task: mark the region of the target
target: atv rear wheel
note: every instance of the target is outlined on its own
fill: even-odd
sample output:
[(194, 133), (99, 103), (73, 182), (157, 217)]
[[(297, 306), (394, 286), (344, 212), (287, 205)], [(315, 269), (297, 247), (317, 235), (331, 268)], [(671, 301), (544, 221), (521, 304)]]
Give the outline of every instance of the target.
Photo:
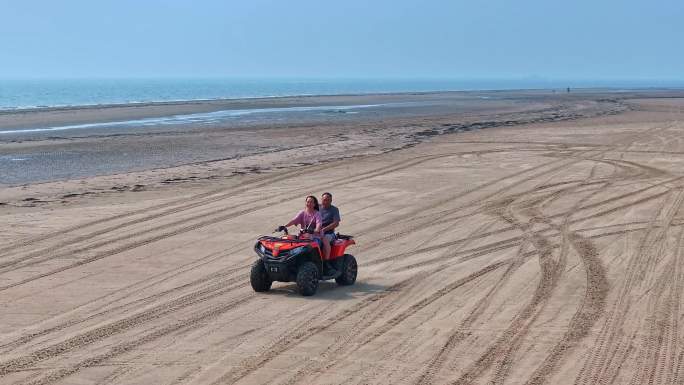
[(345, 254), (343, 257), (341, 275), (334, 280), (340, 285), (351, 285), (355, 283), (357, 275), (358, 269), (357, 263), (354, 257), (349, 254)]
[(268, 275), (266, 269), (262, 260), (258, 260), (253, 263), (251, 270), (250, 277), (250, 283), (255, 292), (266, 292), (271, 288), (272, 282)]
[(300, 293), (304, 296), (309, 296), (313, 295), (317, 291), (318, 285), (318, 270), (316, 266), (313, 262), (304, 262), (300, 267), (297, 274), (296, 281)]

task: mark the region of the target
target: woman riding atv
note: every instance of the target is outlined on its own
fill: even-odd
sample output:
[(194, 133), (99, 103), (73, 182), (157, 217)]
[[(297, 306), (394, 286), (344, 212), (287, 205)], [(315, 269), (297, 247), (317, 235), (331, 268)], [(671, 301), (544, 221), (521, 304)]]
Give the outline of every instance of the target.
[[(353, 285), (357, 279), (358, 266), (354, 256), (346, 252), (348, 247), (355, 244), (352, 236), (338, 234), (332, 245), (324, 238), (322, 232), (322, 218), (320, 212), (316, 210), (318, 201), (314, 196), (307, 196), (305, 209), (284, 226), (280, 226), (275, 232), (283, 232), (283, 236), (260, 236), (253, 248), (258, 258), (252, 265), (250, 273), (250, 283), (255, 292), (264, 292), (269, 291), (273, 282), (296, 282), (298, 291), (305, 296), (315, 295), (319, 282), (333, 279), (341, 286)], [(300, 235), (289, 235), (286, 226), (301, 225), (301, 231)]]
[(329, 259), (331, 247), (329, 242), (323, 242), (322, 223), (322, 219), (319, 210), (318, 201), (316, 197), (311, 195), (306, 197), (305, 204), (305, 209), (301, 211), (289, 222), (285, 226), (286, 228), (293, 225), (299, 225), (302, 232), (311, 234), (315, 240), (323, 250), (324, 254), (324, 260)]

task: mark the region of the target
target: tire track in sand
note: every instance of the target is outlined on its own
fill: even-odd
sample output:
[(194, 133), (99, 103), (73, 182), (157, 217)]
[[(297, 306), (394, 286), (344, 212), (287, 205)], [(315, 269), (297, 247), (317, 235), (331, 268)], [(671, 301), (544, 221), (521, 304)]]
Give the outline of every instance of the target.
[[(212, 385), (234, 383), (254, 372), (286, 351), (306, 340), (312, 336), (328, 329), (332, 326), (361, 311), (365, 308), (377, 301), (385, 299), (385, 297), (399, 295), (402, 290), (416, 282), (424, 279), (442, 270), (442, 266), (429, 272), (422, 272), (407, 278), (393, 285), (383, 292), (371, 295), (334, 317), (327, 320), (321, 324), (288, 333), (277, 341), (263, 353), (247, 360), (212, 383)], [(392, 318), (391, 324), (395, 325), (426, 306), (459, 287), (487, 273), (495, 270), (507, 262), (503, 261), (488, 266), (453, 283), (415, 304), (411, 306), (407, 310)], [(383, 334), (392, 327), (384, 327), (375, 331), (365, 339), (372, 340)], [(357, 330), (351, 337), (358, 337), (362, 330)], [(374, 322), (363, 322), (364, 328), (369, 326)]]
[[(459, 250), (474, 240), (479, 239), (484, 231), (498, 221), (496, 219), (473, 230), (469, 237), (464, 238), (454, 243), (448, 242), (442, 244), (424, 247), (407, 253), (415, 255), (416, 253), (436, 250), (455, 245), (459, 245), (458, 249), (447, 251), (449, 255), (439, 259), (450, 260), (455, 256), (461, 254), (467, 254), (460, 259), (469, 259), (474, 258), (479, 255), (484, 255), (489, 254), (497, 250), (501, 250), (519, 245), (521, 237), (517, 237), (512, 240), (519, 242), (512, 243), (508, 240), (502, 242), (502, 246), (498, 247), (494, 244), (487, 245), (470, 250)], [(412, 309), (407, 313), (405, 312), (393, 318), (389, 323), (385, 324), (377, 335), (375, 333), (368, 339), (358, 345), (357, 348), (366, 344), (385, 333), (419, 310), (433, 302), (431, 299), (423, 303), (418, 303), (418, 309)], [(335, 349), (335, 354), (324, 368), (320, 368), (317, 370), (327, 370), (331, 368), (339, 362), (342, 355)], [(508, 267), (504, 275), (510, 275), (512, 271), (511, 265), (520, 265), (520, 262), (531, 255), (524, 252), (520, 255), (517, 262), (510, 263), (506, 262)], [(368, 381), (368, 374), (360, 375)], [(303, 375), (299, 373), (294, 378), (299, 378)], [(506, 278), (501, 278), (498, 282), (502, 282)], [(307, 367), (306, 373), (312, 373)], [(292, 383), (293, 379), (290, 379), (287, 383)], [(509, 232), (513, 227), (507, 229)], [(442, 269), (444, 265), (437, 268)], [(420, 262), (414, 265), (421, 265)], [(410, 270), (408, 268), (400, 270)], [(499, 233), (497, 231), (490, 233)]]
[[(447, 357), (453, 349), (465, 336), (461, 331), (474, 321), (485, 308), (491, 297), (513, 272), (521, 265), (528, 253), (524, 253), (525, 243), (515, 242), (521, 246), (518, 252), (517, 263), (511, 264), (500, 280), (498, 285), (492, 288), (488, 294), (479, 302), (474, 311), (470, 314), (459, 328), (448, 338), (446, 343), (434, 357), (428, 365), (428, 367), (418, 379), (418, 383), (431, 383), (433, 377), (440, 369)], [(521, 227), (527, 235), (527, 241), (533, 243), (542, 248), (549, 242), (545, 239), (539, 237), (541, 232), (529, 232), (529, 226), (519, 224), (513, 227)], [(553, 192), (547, 196), (540, 198), (536, 198), (535, 201), (549, 200), (553, 197), (568, 191), (591, 184), (600, 184), (605, 185), (605, 182), (593, 182), (585, 179), (579, 186), (573, 186), (559, 191)], [(516, 198), (504, 199), (504, 208), (509, 208)], [(507, 222), (516, 224), (516, 220), (509, 218), (503, 218), (508, 220)], [(522, 193), (515, 196), (524, 196), (527, 194)], [(590, 177), (595, 173), (593, 168)], [(536, 187), (531, 191), (537, 191)], [(522, 238), (516, 236), (516, 240)], [(559, 266), (563, 265), (561, 260)], [(558, 269), (563, 270), (560, 266)]]
[[(679, 315), (681, 311), (681, 300), (684, 289), (684, 230), (682, 230), (676, 244), (675, 258), (677, 261), (675, 265), (675, 282), (673, 286), (673, 293), (671, 296), (673, 305), (671, 325), (669, 365), (665, 374), (661, 374), (657, 382), (664, 383), (678, 383), (682, 382), (680, 374), (684, 357), (684, 349), (681, 349), (679, 326)], [(678, 350), (680, 350), (680, 354), (676, 355)]]
[[(531, 301), (514, 319), (511, 325), (495, 343), (473, 364), (463, 373), (455, 383), (460, 384), (472, 383), (488, 369), (496, 364), (491, 382), (495, 384), (503, 383), (511, 366), (514, 352), (518, 349), (529, 329), (542, 311), (564, 272), (568, 254), (572, 244), (579, 251), (595, 250), (588, 240), (577, 241), (579, 236), (570, 232), (568, 228), (571, 217), (585, 201), (605, 190), (610, 183), (602, 181), (599, 188), (587, 196), (579, 200), (568, 210), (564, 213), (562, 225), (557, 225), (542, 213), (543, 206), (557, 199), (562, 195), (570, 196), (587, 185), (596, 183), (592, 179), (595, 174), (595, 166), (582, 183), (562, 189), (555, 193), (541, 199), (535, 197), (529, 202), (519, 203), (530, 215), (530, 225), (518, 221), (512, 211), (508, 214), (504, 213), (504, 219), (518, 226), (527, 233), (530, 241), (540, 252), (540, 266), (541, 276), (536, 290)], [(582, 330), (588, 332), (589, 328), (580, 324), (586, 317), (602, 310), (603, 301), (599, 300), (595, 302), (591, 302), (592, 306), (580, 306), (569, 326), (569, 330), (564, 337), (566, 341), (578, 331)], [(564, 344), (558, 343), (536, 373), (536, 381), (543, 380), (550, 373), (565, 351), (560, 348)], [(560, 243), (554, 246), (547, 238), (539, 238), (540, 231), (530, 233), (532, 223), (545, 223), (548, 228), (557, 230), (561, 236)], [(600, 262), (586, 265), (593, 268), (592, 273), (597, 273), (598, 282), (606, 282)], [(605, 293), (607, 289), (599, 284), (595, 290), (589, 288), (585, 298), (591, 298), (594, 293)], [(560, 248), (557, 262), (551, 259), (550, 246)], [(590, 258), (590, 253), (585, 251), (583, 261), (599, 262)], [(513, 208), (512, 201), (505, 206), (508, 212)], [(581, 339), (585, 334), (581, 333), (576, 334)], [(588, 285), (593, 282), (588, 280)], [(590, 310), (586, 312), (581, 309)]]
[[(110, 306), (121, 300), (118, 298), (114, 299), (101, 305), (99, 309), (93, 309), (97, 312), (81, 317), (70, 318), (65, 322), (60, 323), (54, 326), (29, 333), (23, 335), (19, 338), (4, 344), (0, 345), (0, 348), (15, 348), (29, 343), (37, 338), (41, 337), (102, 317), (118, 312), (124, 312), (129, 309), (135, 309), (154, 303), (154, 301), (171, 294), (178, 293), (191, 288), (205, 286), (196, 291), (191, 294), (196, 295), (200, 292), (213, 289), (225, 285), (224, 283), (213, 283), (212, 281), (222, 280), (229, 277), (245, 282), (247, 277), (243, 272), (242, 276), (235, 277), (231, 277), (231, 275), (242, 270), (247, 271), (250, 265), (246, 265), (233, 268), (228, 268), (217, 271), (182, 285), (178, 286), (135, 300), (127, 302), (123, 304), (111, 307)], [(164, 280), (153, 282), (148, 285), (137, 289), (141, 291), (158, 284)], [(243, 285), (234, 287), (238, 289), (247, 285)]]
[[(582, 339), (588, 335), (591, 328), (598, 319), (604, 310), (608, 289), (608, 283), (606, 274), (595, 247), (587, 238), (582, 237), (576, 232), (570, 230), (571, 216), (577, 212), (582, 202), (596, 195), (605, 187), (593, 193), (588, 197), (577, 202), (573, 208), (567, 212), (559, 229), (563, 237), (567, 238), (580, 257), (585, 268), (587, 284), (584, 298), (580, 306), (569, 323), (568, 330), (547, 356), (542, 364), (535, 371), (526, 384), (541, 384), (546, 382), (548, 377), (552, 374), (561, 358)], [(660, 170), (647, 167), (630, 162), (631, 166), (641, 172), (635, 176), (652, 177), (658, 177), (664, 175)], [(621, 177), (615, 176), (613, 183), (621, 179), (630, 179), (634, 178), (628, 174)], [(548, 222), (550, 226), (556, 227), (552, 222)], [(503, 378), (496, 381), (501, 383)], [(589, 178), (594, 174), (593, 170)]]
[(639, 267), (643, 265), (643, 259), (647, 249), (659, 239), (663, 231), (662, 227), (656, 225), (660, 216), (665, 212), (667, 200), (663, 198), (643, 237), (637, 247), (637, 251), (628, 263), (625, 279), (622, 285), (617, 299), (613, 304), (602, 326), (594, 346), (593, 351), (587, 358), (575, 381), (576, 384), (599, 384), (615, 378), (621, 364), (614, 366), (615, 361), (620, 362), (625, 358), (629, 348), (617, 335), (624, 321), (629, 306), (626, 302), (636, 280), (639, 271)]
[[(232, 188), (226, 193), (214, 196), (217, 190), (207, 193), (195, 195), (191, 198), (160, 205), (147, 209), (137, 210), (131, 213), (126, 213), (81, 225), (78, 225), (63, 231), (55, 233), (44, 239), (52, 238), (56, 236), (109, 221), (113, 218), (119, 219), (125, 217), (142, 213), (148, 213), (159, 208), (166, 208), (178, 202), (183, 203), (190, 201), (190, 203), (132, 220), (91, 232), (30, 253), (18, 258), (0, 263), (0, 273), (8, 271), (6, 267), (12, 267), (20, 263), (55, 251), (82, 241), (90, 241), (95, 237), (135, 225), (211, 204), (257, 188), (267, 186), (279, 181), (289, 179), (312, 171), (308, 168), (304, 170), (290, 172), (283, 176), (277, 176), (271, 179), (261, 178), (253, 183), (244, 184), (237, 188)], [(430, 156), (422, 156), (418, 158), (412, 158), (365, 172), (346, 180), (328, 187), (338, 186), (381, 175), (387, 172), (395, 172), (434, 159)], [(205, 212), (162, 226), (135, 232), (137, 236), (159, 230), (174, 225), (206, 217)], [(94, 245), (68, 252), (69, 254), (114, 243), (130, 236), (123, 236), (112, 240), (102, 241)], [(244, 206), (243, 204), (236, 204), (211, 213), (215, 214)], [(40, 263), (54, 257), (50, 255), (22, 266), (22, 267)], [(207, 199), (197, 201), (199, 196), (210, 195)], [(300, 187), (301, 192), (312, 188), (312, 186)], [(24, 246), (28, 246), (33, 243), (25, 243)], [(315, 187), (321, 187), (318, 183)]]
[(306, 322), (299, 328), (295, 328), (286, 333), (259, 354), (243, 360), (237, 367), (233, 368), (211, 383), (212, 385), (227, 384), (232, 384), (254, 372), (264, 365), (299, 343), (329, 328), (362, 311), (367, 307), (387, 297), (398, 295), (401, 290), (411, 285), (417, 280), (424, 278), (428, 274), (418, 274), (407, 278), (389, 287), (384, 291), (372, 294), (354, 304), (349, 308), (343, 310), (334, 316), (318, 324), (313, 324)]
[[(474, 308), (468, 315), (449, 336), (444, 344), (428, 364), (426, 369), (422, 373), (416, 380), (414, 384), (430, 384), (434, 382), (434, 378), (439, 372), (456, 346), (464, 340), (470, 334), (465, 331), (470, 329), (475, 322), (483, 313), (490, 303), (493, 298), (502, 288), (508, 281), (516, 270), (518, 270), (531, 254), (525, 252), (527, 245), (532, 244), (532, 238), (529, 227), (521, 243), (516, 256), (503, 275), (489, 291), (478, 302)], [(514, 201), (509, 199), (504, 199), (504, 205), (498, 209), (504, 211), (509, 210)], [(547, 201), (556, 196), (558, 192), (554, 192), (538, 201)], [(507, 222), (511, 222), (510, 218)], [(519, 226), (512, 226), (516, 228)]]
[[(577, 234), (570, 234), (566, 232), (567, 237), (582, 258), (587, 274), (588, 289), (585, 293), (585, 300), (572, 319), (569, 328), (563, 339), (554, 349), (552, 353), (545, 361), (542, 366), (535, 374), (531, 383), (543, 382), (544, 378), (550, 373), (570, 343), (575, 343), (580, 339), (587, 335), (589, 329), (602, 310), (604, 305), (607, 288), (607, 281), (596, 251), (591, 243)], [(430, 383), (432, 374), (435, 370), (435, 366), (440, 367), (439, 362), (443, 362), (445, 353), (451, 350), (460, 338), (455, 334), (450, 337), (430, 365), (428, 371), (418, 378), (418, 383)], [(574, 190), (596, 182), (585, 181), (579, 185), (564, 189), (558, 192), (567, 194)], [(566, 222), (570, 220), (568, 214), (574, 213), (576, 207), (564, 214)], [(555, 192), (544, 199), (556, 199), (559, 195)], [(599, 182), (603, 187), (591, 195), (595, 195), (607, 186), (606, 182)], [(640, 200), (632, 204), (642, 203)], [(595, 203), (590, 207), (598, 207)], [(621, 198), (633, 195), (631, 193)], [(609, 203), (613, 200), (608, 200), (604, 203)], [(577, 205), (581, 206), (581, 200)], [(652, 186), (644, 190), (653, 188)]]
[[(606, 182), (601, 188), (582, 199), (578, 200), (572, 208), (566, 212), (561, 225), (556, 227), (549, 219), (548, 223), (552, 228), (556, 228), (565, 240), (562, 244), (569, 245), (577, 252), (585, 271), (586, 281), (585, 294), (581, 303), (568, 324), (568, 328), (559, 342), (556, 343), (544, 360), (532, 374), (526, 384), (541, 384), (546, 383), (548, 379), (557, 369), (558, 365), (565, 355), (589, 334), (592, 327), (604, 310), (609, 287), (604, 267), (600, 260), (598, 251), (593, 243), (588, 239), (571, 230), (572, 216), (576, 214), (584, 203), (604, 191), (610, 186), (611, 182)], [(588, 179), (593, 178), (594, 172), (593, 168)], [(620, 178), (616, 178), (612, 183), (616, 182)]]
[[(83, 369), (98, 366), (111, 359), (133, 350), (141, 346), (177, 332), (193, 328), (197, 325), (206, 322), (238, 307), (252, 300), (256, 297), (254, 293), (251, 293), (246, 296), (212, 308), (189, 318), (167, 325), (159, 329), (138, 337), (132, 341), (120, 343), (112, 347), (106, 352), (81, 361), (66, 368), (57, 370), (37, 380), (30, 382), (29, 385), (47, 385), (59, 381), (76, 373)], [(3, 374), (2, 369), (4, 367), (0, 365), (0, 378)]]
[[(537, 232), (532, 232), (530, 225), (518, 223), (510, 212), (507, 216), (506, 211), (510, 209), (516, 198), (526, 194), (522, 193), (506, 198), (501, 198), (500, 203), (487, 205), (487, 210), (499, 218), (510, 224), (512, 228), (522, 230), (523, 235), (513, 238), (517, 241), (510, 245), (505, 245), (507, 241), (503, 242), (505, 246), (520, 246), (516, 256), (508, 265), (507, 269), (497, 282), (483, 298), (479, 300), (476, 306), (451, 336), (429, 363), (427, 368), (417, 380), (418, 384), (431, 383), (434, 377), (439, 371), (454, 347), (468, 335), (461, 331), (466, 329), (482, 314), (494, 295), (512, 275), (526, 260), (530, 256), (544, 250), (549, 253), (552, 248), (546, 248), (548, 241)], [(495, 251), (491, 248), (489, 244), (481, 247), (482, 251), (463, 258), (469, 259)], [(527, 244), (533, 244), (540, 250), (530, 253), (524, 252)], [(432, 259), (447, 260), (453, 257), (454, 253), (450, 252), (448, 257), (442, 256)], [(479, 233), (481, 229), (476, 229), (467, 240), (478, 238), (475, 234)], [(419, 262), (408, 267), (415, 267), (420, 266), (426, 262)], [(551, 192), (549, 196), (555, 196), (559, 192)], [(556, 173), (552, 172), (548, 177), (553, 178)], [(539, 184), (530, 190), (537, 191)], [(550, 197), (543, 197), (544, 201)]]
[[(642, 339), (641, 345), (638, 349), (637, 361), (638, 367), (632, 378), (631, 384), (653, 383), (658, 372), (663, 372), (665, 363), (666, 355), (661, 353), (663, 347), (667, 348), (667, 335), (670, 331), (670, 322), (674, 305), (672, 296), (676, 287), (675, 279), (678, 269), (678, 261), (673, 257), (664, 272), (655, 279), (655, 284), (651, 281), (648, 286), (654, 287), (649, 299), (646, 323), (648, 327), (648, 331)], [(655, 248), (651, 253), (649, 260), (654, 259), (665, 254), (666, 234), (674, 218), (681, 209), (684, 201), (684, 192), (681, 188), (672, 206), (674, 209), (668, 215), (662, 230), (660, 240), (654, 243)], [(647, 260), (647, 265), (656, 265)], [(664, 294), (667, 290), (671, 295)], [(651, 275), (655, 277), (655, 270)], [(678, 239), (679, 244), (682, 239)], [(680, 316), (676, 313), (675, 317)]]
[(432, 384), (435, 378), (446, 363), (455, 348), (466, 338), (470, 335), (467, 331), (479, 318), (490, 304), (493, 298), (509, 280), (515, 271), (522, 265), (529, 255), (525, 252), (528, 242), (526, 241), (521, 243), (517, 254), (499, 279), (477, 303), (455, 330), (451, 332), (446, 341), (429, 362), (426, 367), (419, 376), (413, 383), (416, 384)]
[[(194, 195), (190, 197), (182, 198), (168, 202), (99, 219), (82, 223), (60, 230), (41, 235), (17, 242), (0, 248), (0, 258), (6, 257), (8, 253), (20, 248), (32, 245), (39, 242), (53, 238), (65, 235), (72, 232), (125, 218), (158, 210), (171, 208), (169, 214), (197, 207), (201, 205), (214, 202), (235, 195), (237, 191), (248, 191), (249, 189), (267, 185), (275, 181), (283, 180), (304, 174), (311, 171), (314, 166), (310, 166), (302, 170), (285, 171), (281, 176), (274, 176), (270, 175), (257, 178), (251, 181), (245, 182), (237, 186), (216, 189)], [(121, 224), (122, 227), (155, 219), (168, 214), (163, 214), (157, 213), (148, 218), (142, 218)], [(98, 235), (97, 231), (76, 239), (80, 239)], [(217, 197), (210, 197), (217, 194), (223, 194)], [(182, 205), (173, 209), (172, 207), (177, 205)]]
[(565, 243), (561, 244), (561, 251), (558, 261), (554, 261), (552, 257), (552, 245), (547, 239), (536, 234), (529, 234), (530, 225), (519, 221), (514, 217), (504, 215), (508, 221), (519, 226), (529, 237), (530, 242), (538, 252), (538, 257), (541, 275), (535, 291), (530, 302), (515, 316), (511, 324), (497, 340), (456, 380), (454, 384), (471, 384), (493, 365), (496, 365), (494, 383), (498, 382), (504, 378), (513, 353), (519, 346), (523, 338), (528, 332), (529, 328), (540, 313), (560, 278), (567, 248)]
[[(356, 330), (355, 333), (348, 333), (344, 339), (331, 346), (322, 353), (321, 357), (325, 359), (313, 362), (298, 371), (283, 383), (290, 385), (301, 382), (306, 376), (314, 374), (321, 374), (333, 367), (354, 352), (360, 348), (367, 345), (383, 335), (407, 319), (436, 301), (464, 285), (473, 281), (508, 264), (508, 261), (501, 261), (489, 265), (449, 284), (439, 290), (420, 300), (371, 331), (356, 342), (353, 341), (361, 336), (360, 330)], [(432, 274), (443, 269), (440, 265), (440, 269), (434, 269)], [(311, 379), (315, 383), (316, 379)]]
[[(100, 326), (55, 344), (41, 348), (29, 354), (0, 363), (0, 378), (18, 370), (25, 369), (37, 363), (95, 343), (108, 337), (147, 323), (187, 307), (195, 305), (248, 286), (247, 279), (232, 284), (221, 282), (214, 284), (200, 290), (187, 294), (138, 313)], [(251, 298), (254, 296), (248, 296), (244, 298)], [(241, 303), (245, 301), (237, 301)]]
[[(0, 291), (2, 291), (40, 279), (108, 257), (180, 234), (192, 231), (259, 210), (270, 207), (274, 204), (282, 203), (298, 197), (302, 194), (298, 192), (285, 197), (226, 214), (212, 216), (203, 214), (194, 216), (193, 219), (204, 219), (195, 224), (186, 225), (188, 218), (168, 224), (159, 226), (146, 232), (137, 232), (137, 236), (170, 228), (179, 225), (185, 225), (171, 231), (120, 246), (94, 255), (65, 266), (60, 267), (47, 272), (38, 274), (31, 277), (0, 287)], [(414, 166), (440, 156), (430, 156), (419, 159), (411, 159), (413, 162), (404, 162), (390, 171), (386, 168), (381, 171), (377, 171), (339, 182), (326, 185), (328, 187), (341, 186), (390, 172)], [(32, 265), (52, 258), (70, 256), (74, 253), (81, 253), (117, 242), (131, 238), (131, 234), (104, 241), (62, 254), (52, 255), (44, 258), (39, 261), (33, 261)]]

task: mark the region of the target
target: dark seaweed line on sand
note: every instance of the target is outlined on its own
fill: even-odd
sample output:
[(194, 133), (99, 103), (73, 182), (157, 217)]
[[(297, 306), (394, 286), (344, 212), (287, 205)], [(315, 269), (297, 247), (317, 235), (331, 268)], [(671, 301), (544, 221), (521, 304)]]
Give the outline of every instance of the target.
[[(573, 112), (565, 109), (561, 106), (560, 108), (549, 108), (520, 113), (512, 113), (499, 120), (476, 121), (465, 123), (444, 123), (440, 127), (427, 129), (413, 134), (412, 137), (417, 140), (427, 137), (465, 131), (490, 128), (512, 126), (540, 123), (550, 123), (566, 121), (572, 121), (580, 119), (614, 115), (634, 109), (622, 101), (615, 99), (605, 99), (600, 101), (608, 106), (592, 113)], [(516, 115), (529, 115), (531, 114), (537, 114), (537, 116), (531, 117), (522, 117), (516, 118)]]

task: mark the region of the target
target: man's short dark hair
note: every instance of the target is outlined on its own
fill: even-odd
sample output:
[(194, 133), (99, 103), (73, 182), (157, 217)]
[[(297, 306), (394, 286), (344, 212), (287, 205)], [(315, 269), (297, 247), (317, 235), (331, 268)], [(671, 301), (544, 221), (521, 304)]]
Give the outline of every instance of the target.
[(323, 196), (328, 195), (332, 200), (332, 196), (333, 197), (331, 193), (327, 192), (325, 192), (321, 195)]

